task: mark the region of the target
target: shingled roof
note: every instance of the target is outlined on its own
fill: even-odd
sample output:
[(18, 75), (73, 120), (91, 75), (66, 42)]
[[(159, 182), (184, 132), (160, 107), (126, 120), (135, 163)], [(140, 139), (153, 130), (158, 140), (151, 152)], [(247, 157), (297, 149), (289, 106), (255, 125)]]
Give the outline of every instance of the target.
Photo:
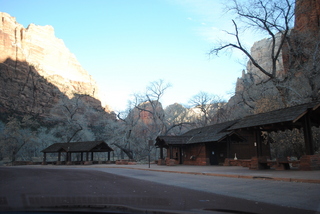
[(268, 130), (279, 130), (289, 128), (298, 128), (302, 126), (299, 121), (310, 109), (313, 116), (311, 117), (311, 121), (315, 125), (319, 126), (320, 120), (319, 109), (320, 111), (320, 101), (314, 102), (281, 109), (264, 113), (253, 115), (248, 116), (240, 120), (229, 128), (228, 130), (233, 130), (245, 128), (260, 127), (264, 127), (268, 126)]
[(180, 136), (182, 136), (186, 137), (186, 136), (190, 137), (187, 142), (189, 144), (201, 142), (218, 142), (222, 140), (227, 136), (233, 133), (230, 131), (226, 130), (231, 126), (237, 122), (237, 120), (233, 120), (235, 121), (230, 121), (222, 123), (212, 125), (199, 128), (193, 129)]
[(62, 143), (57, 143), (53, 144), (41, 151), (41, 152), (50, 153), (61, 152), (59, 151), (66, 152), (104, 152), (113, 151), (113, 149), (112, 148), (108, 146), (108, 144), (103, 141), (84, 141), (86, 142), (82, 142)]
[(199, 128), (193, 129), (179, 136), (158, 136), (157, 139), (156, 146), (174, 145), (193, 144), (197, 143), (214, 142), (219, 142), (226, 138), (226, 137), (234, 134), (234, 132), (227, 129), (235, 123), (237, 122), (236, 120), (234, 121), (230, 121), (218, 124), (216, 124)]

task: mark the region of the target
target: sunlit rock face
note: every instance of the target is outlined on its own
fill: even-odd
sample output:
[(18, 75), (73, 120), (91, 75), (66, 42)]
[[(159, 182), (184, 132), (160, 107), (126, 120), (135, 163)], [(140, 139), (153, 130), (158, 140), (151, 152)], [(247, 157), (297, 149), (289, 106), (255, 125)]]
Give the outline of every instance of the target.
[(64, 80), (64, 84), (68, 84), (75, 85), (74, 90), (80, 89), (76, 82), (80, 82), (83, 86), (81, 90), (87, 90), (86, 93), (99, 99), (97, 87), (95, 82), (85, 69), (83, 69), (75, 57), (64, 44), (63, 40), (56, 38), (54, 34), (54, 30), (52, 26), (38, 26), (34, 24), (30, 24), (26, 29), (20, 24), (16, 22), (15, 18), (5, 13), (0, 13), (1, 18), (0, 27), (1, 31), (0, 36), (1, 43), (0, 48), (0, 60), (2, 62), (9, 58), (16, 61), (25, 61), (36, 68), (40, 75), (47, 77), (52, 77), (54, 80), (56, 75), (60, 76), (64, 79), (59, 79), (60, 88), (63, 84), (62, 80)]
[[(46, 110), (41, 110), (41, 106), (51, 106), (58, 102), (59, 98), (57, 94), (61, 93), (65, 95), (70, 99), (76, 94), (86, 94), (96, 99), (90, 101), (98, 102), (93, 105), (101, 106), (101, 97), (96, 83), (86, 70), (85, 71), (72, 53), (71, 53), (62, 40), (55, 37), (53, 26), (38, 26), (34, 24), (30, 24), (26, 29), (21, 24), (17, 23), (15, 18), (6, 13), (0, 12), (0, 49), (1, 89), (2, 107), (8, 108), (18, 101), (12, 101), (13, 97), (20, 97), (20, 106), (17, 110), (22, 111), (28, 109), (32, 109), (37, 112), (43, 112)], [(21, 102), (25, 104), (24, 107)]]

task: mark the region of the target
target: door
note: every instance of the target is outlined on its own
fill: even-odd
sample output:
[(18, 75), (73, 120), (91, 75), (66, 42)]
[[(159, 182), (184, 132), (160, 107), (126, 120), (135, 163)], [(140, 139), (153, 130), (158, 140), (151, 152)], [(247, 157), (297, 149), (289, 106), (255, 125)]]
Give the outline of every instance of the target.
[(207, 158), (209, 159), (210, 165), (219, 165), (219, 152), (220, 154), (219, 148), (218, 146), (213, 144), (214, 143), (208, 143), (206, 144)]
[(181, 146), (179, 149), (179, 164), (183, 164), (183, 154), (184, 156), (183, 152), (183, 148)]
[(216, 149), (213, 147), (209, 155), (210, 155), (209, 157), (210, 161), (210, 165), (218, 165), (219, 163), (218, 159), (219, 155), (217, 152), (218, 152), (217, 149)]

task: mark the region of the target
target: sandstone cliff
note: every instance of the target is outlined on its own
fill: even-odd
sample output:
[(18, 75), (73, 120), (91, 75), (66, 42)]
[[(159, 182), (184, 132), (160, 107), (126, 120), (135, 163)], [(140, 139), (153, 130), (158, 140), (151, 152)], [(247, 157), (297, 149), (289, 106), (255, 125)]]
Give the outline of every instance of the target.
[(34, 24), (30, 24), (26, 29), (21, 24), (17, 23), (15, 18), (6, 13), (0, 12), (0, 67), (1, 71), (0, 76), (0, 106), (3, 111), (12, 110), (22, 112), (31, 112), (39, 114), (45, 117), (49, 115), (52, 107), (57, 104), (65, 96), (69, 99), (73, 98), (75, 94), (89, 95), (92, 99), (88, 102), (96, 108), (101, 108), (101, 101), (98, 88), (96, 83), (86, 70), (83, 69), (77, 59), (68, 49), (62, 40), (55, 37), (53, 26), (38, 26)]

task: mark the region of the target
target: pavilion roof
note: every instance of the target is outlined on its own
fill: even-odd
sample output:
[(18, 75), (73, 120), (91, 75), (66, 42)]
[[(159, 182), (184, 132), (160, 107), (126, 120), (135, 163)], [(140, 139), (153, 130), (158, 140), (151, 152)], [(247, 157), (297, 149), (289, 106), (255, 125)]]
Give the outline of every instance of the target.
[(285, 108), (280, 109), (273, 111), (247, 116), (240, 120), (229, 128), (228, 130), (233, 130), (247, 128), (259, 127), (268, 130), (272, 131), (288, 129), (297, 128), (302, 127), (301, 118), (309, 112), (312, 114), (310, 118), (313, 125), (318, 126), (320, 125), (320, 102), (318, 101)]
[(52, 153), (57, 152), (63, 151), (61, 152), (105, 152), (112, 151), (114, 150), (110, 147), (109, 147), (107, 143), (103, 141), (87, 141), (83, 142), (79, 142), (63, 143), (55, 143), (51, 145), (40, 152)]

